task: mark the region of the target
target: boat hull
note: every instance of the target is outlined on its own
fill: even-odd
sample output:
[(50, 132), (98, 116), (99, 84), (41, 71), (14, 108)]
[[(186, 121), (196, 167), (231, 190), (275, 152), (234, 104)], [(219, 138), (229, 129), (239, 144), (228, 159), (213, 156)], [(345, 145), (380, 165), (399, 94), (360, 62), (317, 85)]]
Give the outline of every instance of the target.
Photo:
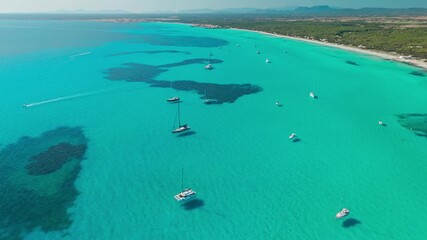
[(349, 215), (350, 213), (350, 211), (348, 209), (344, 208), (344, 209), (337, 213), (336, 215), (336, 219), (340, 219), (345, 217)]
[(172, 133), (179, 133), (184, 132), (190, 130), (190, 127), (188, 126), (183, 127), (185, 126), (181, 127), (178, 128), (173, 130)]
[(168, 102), (179, 102), (180, 101), (179, 97), (174, 97), (169, 99), (165, 100)]
[(191, 189), (187, 189), (174, 196), (175, 200), (180, 203), (183, 203), (188, 202), (196, 198), (196, 192)]

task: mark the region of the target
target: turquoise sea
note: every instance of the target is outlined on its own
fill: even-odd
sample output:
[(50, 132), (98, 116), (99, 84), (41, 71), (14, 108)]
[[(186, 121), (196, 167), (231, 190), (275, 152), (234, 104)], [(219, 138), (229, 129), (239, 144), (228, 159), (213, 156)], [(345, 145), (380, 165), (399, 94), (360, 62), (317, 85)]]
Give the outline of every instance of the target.
[[(0, 239), (216, 239), (239, 239), (246, 240), (273, 239), (422, 240), (427, 238), (427, 74), (420, 69), (374, 57), (303, 42), (236, 30), (195, 28), (187, 25), (159, 23), (117, 23), (69, 21), (23, 21), (1, 20), (0, 25), (0, 189)], [(181, 121), (190, 125), (192, 130), (180, 135), (170, 133), (177, 122), (177, 104), (167, 103), (166, 99), (175, 96), (181, 97)], [(181, 191), (181, 170), (184, 170), (184, 187), (190, 187), (198, 193), (197, 200), (181, 205), (172, 197)], [(346, 219), (336, 220), (335, 214), (345, 206), (352, 212)], [(204, 105), (203, 98), (215, 99), (214, 104)], [(316, 92), (317, 100), (308, 96), (311, 91)], [(214, 70), (203, 69), (210, 62)], [(297, 140), (287, 137), (296, 132)]]

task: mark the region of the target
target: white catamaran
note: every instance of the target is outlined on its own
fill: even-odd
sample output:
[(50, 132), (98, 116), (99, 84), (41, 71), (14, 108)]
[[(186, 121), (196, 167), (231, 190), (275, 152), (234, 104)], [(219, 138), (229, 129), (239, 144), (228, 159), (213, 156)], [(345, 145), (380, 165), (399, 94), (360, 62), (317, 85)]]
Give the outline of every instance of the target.
[(189, 188), (184, 189), (183, 178), (183, 168), (182, 170), (182, 174), (181, 189), (183, 189), (182, 191), (174, 196), (175, 200), (180, 203), (184, 203), (194, 199), (196, 198), (196, 192), (193, 190)]

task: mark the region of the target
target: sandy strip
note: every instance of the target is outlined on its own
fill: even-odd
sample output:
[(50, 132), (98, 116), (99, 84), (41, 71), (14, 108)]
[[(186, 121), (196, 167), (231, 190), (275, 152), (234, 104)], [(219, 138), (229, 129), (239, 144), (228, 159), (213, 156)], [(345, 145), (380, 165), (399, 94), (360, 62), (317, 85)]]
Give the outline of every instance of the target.
[(280, 38), (292, 39), (294, 40), (303, 41), (316, 44), (332, 47), (364, 54), (376, 56), (385, 59), (400, 62), (421, 68), (424, 70), (427, 70), (427, 63), (421, 60), (413, 59), (408, 59), (402, 58), (398, 55), (393, 54), (370, 49), (370, 50), (347, 46), (331, 43), (324, 42), (308, 39), (296, 37), (292, 37), (283, 35), (275, 34), (261, 31), (242, 29), (234, 28), (230, 28), (234, 30), (253, 32), (272, 36)]

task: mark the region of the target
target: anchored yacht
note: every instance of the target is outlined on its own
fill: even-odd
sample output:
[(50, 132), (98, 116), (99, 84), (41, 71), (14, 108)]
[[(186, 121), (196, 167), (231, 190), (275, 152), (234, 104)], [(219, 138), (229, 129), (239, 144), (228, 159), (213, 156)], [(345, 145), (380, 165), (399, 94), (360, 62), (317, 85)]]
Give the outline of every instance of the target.
[(336, 214), (336, 219), (344, 218), (345, 217), (349, 215), (350, 213), (350, 212), (347, 208), (343, 208), (341, 211)]

